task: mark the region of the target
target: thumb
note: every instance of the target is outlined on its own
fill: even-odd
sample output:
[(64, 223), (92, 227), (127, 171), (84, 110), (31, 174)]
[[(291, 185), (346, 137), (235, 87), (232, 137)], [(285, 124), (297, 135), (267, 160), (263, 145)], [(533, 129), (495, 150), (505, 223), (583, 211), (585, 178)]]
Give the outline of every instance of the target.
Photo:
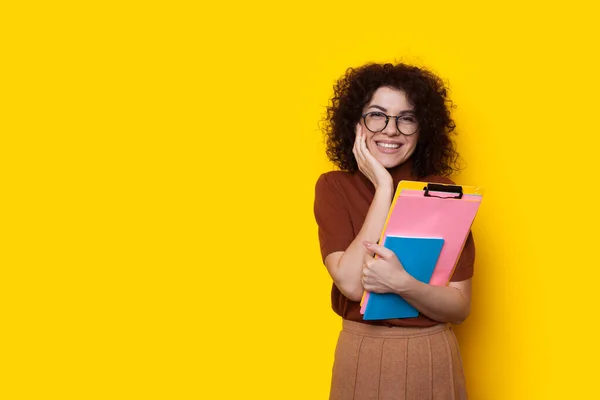
[(367, 241), (362, 242), (366, 248), (370, 251), (384, 259), (388, 259), (396, 255), (395, 254), (395, 253), (389, 249), (385, 248), (385, 247), (378, 244)]

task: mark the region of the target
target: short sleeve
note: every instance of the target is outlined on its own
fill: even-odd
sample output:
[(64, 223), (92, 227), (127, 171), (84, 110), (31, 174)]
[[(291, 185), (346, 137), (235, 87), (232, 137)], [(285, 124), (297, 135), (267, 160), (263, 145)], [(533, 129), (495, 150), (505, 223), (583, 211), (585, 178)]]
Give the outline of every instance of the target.
[(331, 173), (327, 173), (320, 176), (315, 186), (314, 214), (318, 228), (318, 234), (321, 253), (323, 261), (330, 254), (337, 251), (345, 251), (354, 239), (353, 227), (348, 209), (342, 196), (339, 183), (334, 180)]
[(457, 282), (466, 280), (472, 277), (474, 273), (475, 251), (475, 246), (472, 232), (470, 231), (458, 262), (450, 281)]

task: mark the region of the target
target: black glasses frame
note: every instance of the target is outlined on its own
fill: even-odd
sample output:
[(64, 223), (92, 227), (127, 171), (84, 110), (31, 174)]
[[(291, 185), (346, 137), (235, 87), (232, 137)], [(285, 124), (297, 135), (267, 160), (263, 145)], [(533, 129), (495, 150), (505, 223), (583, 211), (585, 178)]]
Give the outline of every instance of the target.
[[(374, 111), (361, 115), (365, 126), (370, 132), (375, 133), (381, 132), (385, 130), (389, 122), (390, 118), (395, 119), (395, 124), (397, 129), (399, 133), (405, 136), (411, 136), (418, 132), (419, 128), (418, 125), (415, 131), (409, 134), (404, 133), (400, 128), (398, 121), (400, 117), (404, 117), (407, 115), (391, 116), (379, 111)], [(381, 130), (375, 131), (371, 130), (367, 125), (366, 118), (372, 114), (378, 114), (383, 115), (387, 118), (385, 124)]]

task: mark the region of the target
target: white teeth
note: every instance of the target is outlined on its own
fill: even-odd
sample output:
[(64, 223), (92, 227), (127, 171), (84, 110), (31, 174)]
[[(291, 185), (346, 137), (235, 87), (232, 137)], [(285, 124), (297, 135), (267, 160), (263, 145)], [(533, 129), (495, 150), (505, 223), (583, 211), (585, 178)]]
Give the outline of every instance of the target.
[(399, 148), (400, 146), (400, 144), (398, 143), (388, 143), (376, 142), (377, 146), (387, 148)]

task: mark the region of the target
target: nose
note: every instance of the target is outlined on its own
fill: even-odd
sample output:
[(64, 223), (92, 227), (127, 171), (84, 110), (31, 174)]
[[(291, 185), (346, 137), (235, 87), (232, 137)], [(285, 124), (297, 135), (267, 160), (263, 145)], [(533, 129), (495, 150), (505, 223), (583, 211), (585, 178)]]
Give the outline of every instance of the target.
[(395, 135), (399, 135), (400, 133), (397, 128), (395, 118), (389, 118), (387, 125), (383, 131), (381, 132), (384, 133), (390, 136)]

